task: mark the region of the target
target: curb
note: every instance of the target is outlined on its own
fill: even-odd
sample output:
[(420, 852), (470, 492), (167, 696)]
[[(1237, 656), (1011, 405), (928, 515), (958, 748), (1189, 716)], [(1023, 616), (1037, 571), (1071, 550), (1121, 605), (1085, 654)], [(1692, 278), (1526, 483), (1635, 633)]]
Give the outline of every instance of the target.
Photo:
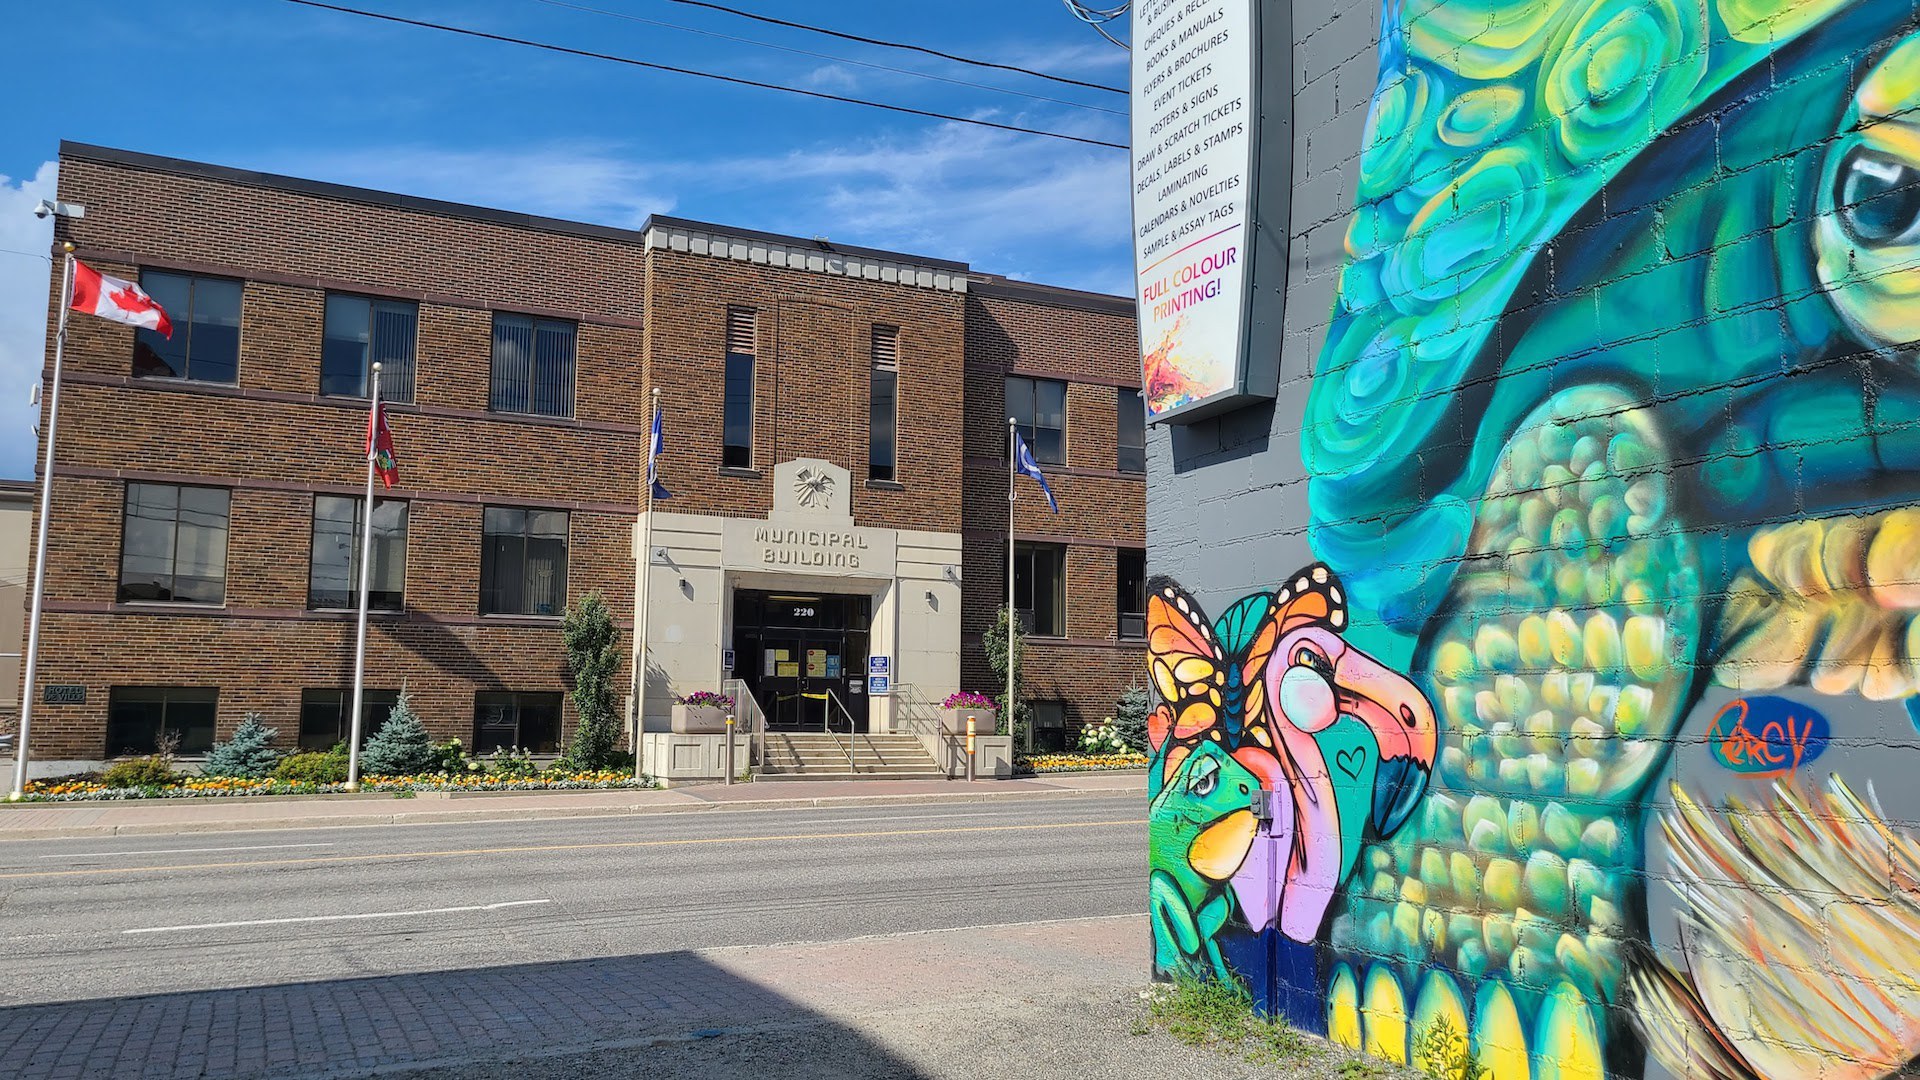
[(474, 823), (505, 820), (524, 821), (641, 816), (656, 814), (752, 810), (948, 804), (974, 804), (1021, 799), (1091, 798), (1140, 794), (1130, 789), (1059, 789), (997, 792), (888, 794), (704, 801), (654, 805), (529, 808), (488, 807), (471, 810), (398, 811), (388, 814), (347, 815), (96, 825), (54, 826), (3, 831), (0, 842), (115, 836), (132, 836), (214, 832), (286, 830), (387, 825), (429, 825)]

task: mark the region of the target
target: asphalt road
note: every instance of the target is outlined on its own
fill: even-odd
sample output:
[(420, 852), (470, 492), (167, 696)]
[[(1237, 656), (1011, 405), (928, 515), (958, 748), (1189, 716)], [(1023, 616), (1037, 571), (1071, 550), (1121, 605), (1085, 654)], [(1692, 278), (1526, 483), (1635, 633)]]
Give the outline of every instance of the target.
[(1145, 856), (1144, 808), (1133, 796), (937, 806), (726, 811), (515, 823), (225, 833), (0, 844), (0, 1006), (301, 983), (797, 942), (836, 942), (872, 935), (1124, 914), (1141, 910)]

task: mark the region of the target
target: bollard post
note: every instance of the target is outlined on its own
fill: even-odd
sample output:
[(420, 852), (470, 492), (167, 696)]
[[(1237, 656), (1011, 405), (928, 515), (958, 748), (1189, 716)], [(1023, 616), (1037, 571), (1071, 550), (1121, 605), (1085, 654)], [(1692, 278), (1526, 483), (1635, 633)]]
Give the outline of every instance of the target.
[(966, 764), (967, 780), (971, 782), (975, 781), (977, 776), (976, 771), (975, 745), (976, 733), (976, 717), (970, 714), (967, 719)]
[(736, 780), (734, 735), (735, 717), (732, 713), (727, 713), (725, 720), (725, 736), (726, 742), (724, 754), (725, 768), (724, 785), (732, 785)]

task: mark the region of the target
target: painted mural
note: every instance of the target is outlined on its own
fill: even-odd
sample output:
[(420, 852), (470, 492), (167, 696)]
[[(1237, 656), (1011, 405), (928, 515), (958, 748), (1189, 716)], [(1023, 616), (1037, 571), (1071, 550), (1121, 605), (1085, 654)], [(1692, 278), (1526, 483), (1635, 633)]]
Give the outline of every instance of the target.
[(1259, 980), (1258, 1000), (1333, 1039), (1403, 1062), (1445, 1020), (1498, 1080), (1679, 1076), (1753, 1080), (1920, 1076), (1920, 840), (1882, 796), (1908, 797), (1920, 768), (1920, 310), (1920, 30), (1907, 0), (1388, 0), (1336, 304), (1301, 423), (1316, 564), (1209, 619), (1176, 583), (1159, 580), (1149, 604), (1150, 665), (1162, 702), (1153, 724), (1151, 905), (1156, 969)]

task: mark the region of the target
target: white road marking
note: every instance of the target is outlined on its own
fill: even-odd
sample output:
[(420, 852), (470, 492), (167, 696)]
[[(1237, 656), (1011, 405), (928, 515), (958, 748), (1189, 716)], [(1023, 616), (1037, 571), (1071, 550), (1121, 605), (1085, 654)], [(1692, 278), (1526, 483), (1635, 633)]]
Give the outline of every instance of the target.
[(37, 857), (44, 859), (125, 857), (183, 853), (194, 854), (213, 852), (223, 852), (332, 847), (333, 843), (299, 843), (293, 844), (237, 846), (203, 848), (146, 850), (110, 852), (44, 854)]
[(463, 906), (415, 910), (253, 920), (129, 929), (122, 931), (123, 935), (129, 935), (215, 929), (391, 918), (438, 914), (483, 912), (523, 906), (552, 904), (552, 899), (531, 899), (483, 905)]

